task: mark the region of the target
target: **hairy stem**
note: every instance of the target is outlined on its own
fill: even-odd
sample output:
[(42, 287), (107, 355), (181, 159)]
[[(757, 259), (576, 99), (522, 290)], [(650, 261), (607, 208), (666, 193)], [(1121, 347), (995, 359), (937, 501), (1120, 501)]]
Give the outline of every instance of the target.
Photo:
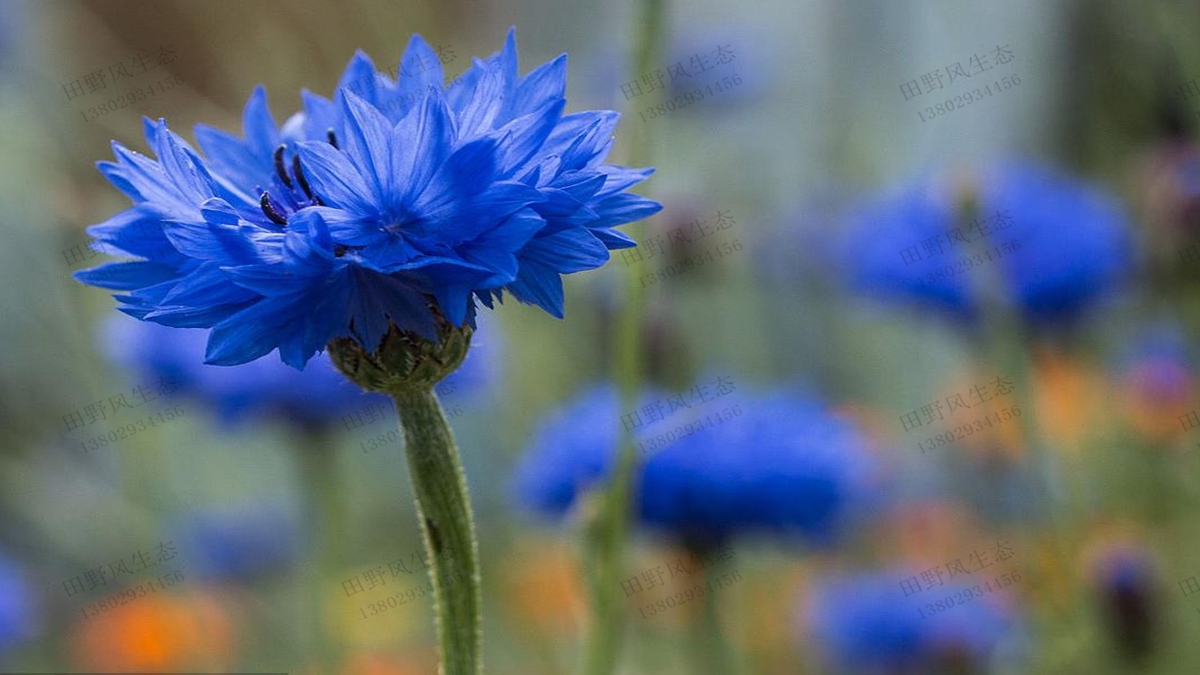
[(405, 441), (405, 450), (416, 501), (417, 511), (429, 560), (441, 666), (442, 675), (477, 675), (482, 672), (481, 649), (481, 586), (478, 562), (478, 550), (467, 486), (454, 439), (437, 397), (431, 389), (392, 391)]

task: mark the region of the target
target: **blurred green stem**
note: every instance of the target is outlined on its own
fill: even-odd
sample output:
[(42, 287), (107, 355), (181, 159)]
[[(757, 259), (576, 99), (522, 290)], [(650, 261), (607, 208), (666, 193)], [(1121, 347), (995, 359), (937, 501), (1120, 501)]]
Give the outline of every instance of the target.
[(1039, 424), (1037, 390), (1034, 381), (1033, 357), (1028, 345), (1032, 338), (1013, 305), (985, 304), (983, 310), (987, 319), (984, 328), (991, 333), (991, 354), (1003, 372), (1013, 378), (1015, 398), (1022, 404), (1019, 419), (1022, 440), (1029, 455), (1044, 496), (1040, 511), (1049, 521), (1050, 529), (1048, 536), (1040, 534), (1034, 513), (1026, 514), (1023, 520), (1027, 533), (1038, 538), (1045, 537), (1055, 559), (1051, 564), (1031, 569), (1031, 591), (1041, 597), (1056, 620), (1053, 630), (1062, 632), (1058, 643), (1067, 646), (1053, 657), (1050, 667), (1056, 670), (1078, 659), (1083, 629), (1078, 611), (1073, 611), (1071, 604), (1076, 595), (1041, 591), (1055, 588), (1064, 570), (1071, 570), (1075, 564), (1071, 543), (1085, 508), (1081, 501), (1081, 473), (1079, 469), (1066, 472), (1062, 470), (1060, 458), (1047, 441)]
[(1031, 355), (1026, 345), (1028, 338), (1015, 319), (999, 309), (994, 313), (1004, 317), (992, 323), (994, 336), (991, 350), (993, 357), (1004, 372), (1012, 377), (1016, 400), (1023, 404), (1019, 418), (1022, 438), (1041, 480), (1048, 512), (1060, 532), (1066, 532), (1066, 525), (1059, 516), (1065, 516), (1068, 521), (1075, 519), (1076, 500), (1072, 498), (1075, 492), (1071, 487), (1071, 477), (1063, 475), (1058, 459), (1043, 436), (1038, 420), (1038, 403), (1033, 379), (1035, 375)]
[(323, 671), (332, 671), (328, 664), (336, 663), (340, 656), (336, 646), (328, 637), (324, 622), (328, 619), (328, 585), (336, 571), (342, 544), (342, 530), (345, 524), (337, 467), (337, 455), (330, 435), (313, 429), (303, 429), (298, 445), (305, 501), (309, 507), (309, 546), (311, 553), (308, 570), (308, 585), (312, 593), (312, 649)]
[[(1042, 493), (1041, 509), (1029, 508), (1021, 517), (1025, 532), (1038, 538), (1038, 513), (1050, 521), (1049, 545), (1055, 559), (1052, 565), (1031, 569), (1032, 592), (1042, 594), (1052, 612), (1065, 618), (1065, 629), (1070, 637), (1063, 643), (1080, 644), (1074, 639), (1080, 634), (1077, 613), (1069, 610), (1070, 599), (1052, 592), (1040, 593), (1044, 589), (1054, 589), (1055, 574), (1074, 566), (1069, 543), (1074, 533), (1069, 524), (1078, 522), (1082, 511), (1077, 472), (1063, 473), (1060, 461), (1043, 434), (1039, 423), (1037, 391), (1034, 381), (1035, 371), (1029, 344), (1033, 336), (1021, 310), (1021, 302), (1010, 279), (1003, 274), (1000, 267), (982, 265), (978, 274), (968, 277), (972, 296), (979, 299), (980, 318), (976, 343), (982, 353), (990, 357), (1000, 370), (1000, 376), (1012, 378), (1015, 400), (1021, 404), (1019, 416), (1014, 415), (1020, 427), (1022, 440)], [(988, 217), (979, 212), (979, 204), (973, 196), (960, 205), (958, 216), (962, 223), (975, 216)], [(972, 251), (984, 251), (984, 245), (977, 239), (969, 245)]]
[[(1056, 456), (1051, 452), (1038, 424), (1036, 392), (1033, 380), (1035, 374), (1028, 345), (1032, 337), (1021, 314), (1020, 301), (1007, 278), (995, 267), (983, 265), (977, 274), (970, 277), (971, 295), (979, 300), (980, 322), (978, 339), (984, 353), (989, 355), (1002, 371), (1000, 376), (1012, 377), (1015, 399), (1024, 406), (1017, 417), (1022, 432), (1021, 436), (1040, 480), (1049, 514), (1060, 535), (1067, 532), (1059, 514), (1059, 506), (1068, 511), (1074, 507), (1074, 490), (1067, 486), (1065, 498), (1058, 482), (1071, 479), (1063, 476)], [(987, 214), (980, 213), (980, 203), (972, 196), (959, 205), (958, 218), (965, 225), (974, 216), (986, 218)], [(983, 252), (987, 247), (977, 239), (968, 244), (969, 253)]]
[(466, 481), (454, 439), (439, 402), (431, 387), (427, 389), (408, 389), (392, 391), (392, 395), (398, 411), (405, 442), (405, 451), (416, 502), (417, 512), (430, 565), (442, 675), (477, 675), (482, 672), (481, 645), (481, 592), (477, 544)]
[[(716, 571), (718, 566), (710, 565), (705, 568), (704, 576), (707, 586), (708, 595), (701, 602), (702, 609), (699, 615), (693, 618), (691, 630), (693, 643), (691, 654), (695, 663), (691, 671), (697, 675), (729, 675), (734, 672), (733, 665), (733, 656), (721, 628), (717, 592), (721, 587), (720, 575)], [(702, 554), (695, 554), (692, 559), (701, 559), (708, 556)]]
[[(620, 593), (624, 556), (623, 548), (629, 528), (631, 492), (638, 460), (629, 428), (624, 428), (611, 482), (601, 496), (597, 520), (590, 525), (588, 536), (592, 573), (590, 581), (593, 613), (584, 654), (586, 675), (608, 675), (615, 671), (623, 639), (622, 600)], [(645, 304), (643, 289), (638, 282), (638, 266), (630, 265), (626, 270), (627, 299), (618, 318), (615, 357), (622, 410), (632, 410), (636, 403), (641, 373), (641, 319)], [(635, 79), (650, 71), (655, 61), (665, 19), (665, 0), (642, 0), (638, 17), (640, 30), (633, 62)], [(648, 136), (644, 123), (631, 126), (629, 155), (633, 166), (649, 165)]]

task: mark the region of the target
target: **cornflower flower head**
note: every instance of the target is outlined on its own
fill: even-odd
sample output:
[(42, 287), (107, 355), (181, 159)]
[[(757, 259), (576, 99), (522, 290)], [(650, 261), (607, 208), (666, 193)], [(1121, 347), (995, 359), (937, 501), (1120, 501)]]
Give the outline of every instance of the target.
[[(379, 72), (362, 52), (351, 60), (331, 100), (303, 91), (303, 108), (279, 127), (269, 109), (265, 90), (257, 88), (244, 109), (242, 137), (204, 126), (195, 131), (200, 153), (159, 120), (144, 123), (154, 160), (114, 143), (116, 161), (99, 163), (100, 171), (132, 200), (132, 207), (88, 230), (99, 246), (132, 258), (75, 274), (82, 282), (118, 291), (121, 312), (170, 327), (208, 329), (205, 363), (225, 366), (249, 363), (277, 350), (284, 364), (300, 369), (325, 348), (339, 371), (365, 390), (388, 393), (395, 401), (427, 553), (446, 561), (431, 568), (442, 672), (481, 673), (481, 587), (474, 524), (457, 446), (432, 387), (463, 364), (476, 324), (477, 303), (490, 309), (508, 293), (559, 318), (564, 316), (562, 275), (601, 267), (609, 258), (608, 250), (636, 245), (615, 227), (656, 214), (662, 205), (626, 191), (653, 171), (605, 164), (618, 116), (612, 110), (565, 113), (565, 54), (520, 77), (513, 31), (502, 49), (446, 86), (438, 54), (418, 35), (410, 40), (397, 80)], [(427, 66), (411, 75), (402, 66), (420, 62)]]
[[(681, 414), (635, 433), (635, 447), (650, 448), (635, 478), (634, 506), (641, 525), (700, 550), (713, 547), (739, 536), (768, 534), (784, 539), (797, 535), (811, 543), (824, 544), (838, 536), (853, 517), (863, 514), (873, 503), (871, 495), (877, 484), (877, 463), (868, 450), (865, 436), (849, 421), (830, 414), (817, 398), (785, 390), (737, 397), (733, 403)], [(532, 510), (553, 515), (565, 514), (586, 491), (608, 479), (615, 463), (621, 422), (617, 392), (610, 386), (593, 387), (550, 415), (536, 431), (529, 451), (518, 464), (515, 483), (516, 500)], [(657, 434), (681, 427), (686, 435), (659, 448)], [(648, 392), (643, 400), (657, 398)]]
[(1133, 267), (1132, 239), (1124, 209), (1114, 196), (1058, 171), (1025, 162), (989, 165), (963, 190), (951, 189), (940, 174), (917, 180), (893, 193), (864, 202), (850, 212), (841, 260), (853, 286), (865, 294), (939, 308), (968, 321), (979, 318), (988, 299), (1010, 306), (1031, 325), (1046, 325), (1066, 323), (1119, 292)]
[(175, 524), (181, 541), (194, 556), (190, 570), (194, 575), (207, 580), (251, 581), (284, 569), (297, 559), (302, 543), (297, 519), (276, 505), (255, 502), (204, 507), (179, 516)]
[(131, 258), (75, 274), (82, 282), (117, 291), (123, 313), (169, 326), (209, 329), (205, 361), (220, 365), (246, 363), (278, 349), (282, 361), (299, 369), (328, 345), (337, 342), (335, 358), (364, 387), (381, 383), (361, 373), (362, 362), (378, 352), (390, 331), (395, 342), (423, 338), (448, 342), (468, 341), (478, 303), (490, 308), (505, 292), (561, 318), (565, 309), (561, 275), (603, 266), (611, 250), (635, 245), (615, 227), (657, 213), (660, 204), (626, 192), (653, 171), (605, 164), (618, 114), (607, 110), (565, 114), (565, 54), (519, 77), (514, 33), (500, 50), (446, 87), (437, 53), (419, 36), (413, 37), (400, 63), (420, 61), (431, 66), (393, 81), (360, 52), (352, 59), (332, 100), (303, 92), (303, 109), (278, 126), (260, 86), (245, 105), (242, 137), (201, 125), (195, 130), (200, 153), (159, 120), (144, 123), (154, 160), (114, 142), (115, 161), (98, 163), (100, 171), (132, 200), (133, 206), (88, 230), (100, 247)]
[[(848, 674), (953, 672), (958, 673), (985, 673), (992, 659), (1006, 643), (1016, 638), (1021, 624), (1011, 606), (986, 595), (969, 600), (970, 608), (933, 609), (926, 617), (913, 604), (904, 602), (898, 581), (913, 575), (911, 570), (894, 569), (887, 572), (850, 574), (819, 580), (813, 587), (803, 610), (801, 623), (812, 644), (837, 671)], [(960, 600), (971, 589), (970, 585), (951, 582), (939, 589), (938, 602), (946, 594), (958, 592)]]

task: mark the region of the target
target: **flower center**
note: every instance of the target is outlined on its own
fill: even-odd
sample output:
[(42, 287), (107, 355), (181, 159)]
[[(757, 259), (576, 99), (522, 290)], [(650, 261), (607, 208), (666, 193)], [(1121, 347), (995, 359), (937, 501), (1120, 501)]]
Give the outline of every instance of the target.
[[(287, 223), (287, 216), (304, 207), (314, 205), (324, 205), (319, 196), (314, 195), (303, 171), (301, 162), (298, 154), (293, 155), (289, 173), (285, 158), (286, 144), (281, 144), (275, 151), (273, 158), (278, 181), (275, 186), (277, 199), (273, 199), (268, 190), (263, 190), (260, 196), (260, 206), (265, 216), (274, 223), (284, 227)], [(338, 145), (334, 130), (330, 128), (327, 132), (327, 140), (336, 149)]]

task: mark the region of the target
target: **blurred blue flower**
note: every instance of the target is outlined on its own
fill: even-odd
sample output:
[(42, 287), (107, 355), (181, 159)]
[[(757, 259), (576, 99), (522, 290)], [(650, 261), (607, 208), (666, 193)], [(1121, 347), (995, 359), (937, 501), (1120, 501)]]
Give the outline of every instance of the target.
[[(350, 382), (323, 355), (302, 372), (273, 360), (261, 360), (233, 367), (212, 366), (204, 363), (206, 331), (174, 328), (116, 316), (105, 324), (104, 344), (108, 357), (134, 377), (155, 380), (162, 375), (176, 384), (179, 394), (195, 397), (213, 409), (224, 423), (234, 423), (273, 415), (307, 428), (335, 425), (345, 416), (374, 404), (391, 406), (386, 396), (366, 393)], [(437, 390), (452, 397), (469, 396), (491, 382), (497, 354), (492, 331), (484, 330), (472, 346), (460, 369), (438, 385)]]
[[(738, 535), (764, 533), (787, 535), (797, 533), (821, 544), (837, 534), (849, 518), (871, 501), (875, 467), (862, 434), (849, 422), (830, 415), (815, 398), (788, 391), (746, 396), (730, 396), (697, 409), (681, 410), (636, 432), (635, 444), (644, 450), (653, 449), (637, 477), (636, 511), (642, 524), (695, 546), (712, 546)], [(548, 417), (535, 433), (531, 449), (518, 465), (516, 480), (517, 499), (532, 509), (558, 515), (570, 508), (582, 492), (605, 479), (611, 472), (621, 421), (615, 389), (596, 386)], [(658, 397), (649, 394), (642, 399), (652, 401)]]
[(1117, 370), (1127, 375), (1138, 375), (1138, 383), (1157, 398), (1168, 398), (1182, 390), (1189, 389), (1192, 382), (1192, 366), (1188, 351), (1187, 338), (1181, 326), (1171, 321), (1160, 321), (1150, 323), (1139, 328), (1131, 341), (1118, 356)]
[(300, 540), (297, 520), (282, 509), (258, 504), (244, 504), (235, 506), (225, 505), (208, 508), (183, 515), (171, 530), (179, 547), (188, 551), (188, 573), (202, 579), (245, 581), (278, 570), (294, 561), (300, 549)]
[(799, 533), (816, 542), (826, 543), (843, 531), (849, 519), (868, 507), (876, 493), (876, 466), (865, 437), (851, 421), (832, 415), (817, 399), (805, 394), (778, 391), (737, 398), (731, 405), (719, 404), (700, 420), (718, 419), (726, 408), (732, 417), (677, 440), (647, 459), (641, 477), (638, 503), (642, 522), (691, 542), (720, 542), (739, 534), (762, 533), (785, 535)]
[(35, 636), (38, 631), (40, 621), (34, 592), (30, 586), (23, 571), (14, 559), (0, 552), (0, 654), (22, 642)]
[(601, 481), (610, 473), (619, 437), (619, 393), (614, 385), (594, 385), (584, 390), (573, 399), (545, 417), (534, 432), (528, 451), (517, 465), (514, 482), (517, 499), (525, 507), (544, 514), (562, 515), (574, 505), (582, 493)]
[(661, 205), (625, 191), (653, 172), (604, 164), (619, 115), (609, 110), (565, 114), (565, 54), (520, 78), (513, 31), (501, 52), (475, 65), (446, 88), (438, 54), (418, 35), (410, 40), (397, 82), (379, 72), (362, 52), (351, 59), (332, 101), (304, 91), (304, 109), (279, 129), (259, 87), (244, 110), (243, 138), (202, 126), (196, 134), (204, 159), (161, 121), (144, 125), (156, 162), (114, 143), (115, 162), (99, 162), (99, 170), (131, 199), (135, 206), (88, 230), (100, 247), (136, 258), (76, 273), (84, 283), (120, 291), (121, 310), (137, 318), (177, 327), (209, 329), (206, 362), (227, 366), (255, 360), (278, 348), (282, 361), (299, 369), (336, 337), (353, 338), (371, 353), (392, 325), (435, 339), (437, 321), (473, 325), (477, 300), (490, 309), (505, 291), (562, 318), (564, 301), (561, 275), (596, 268), (608, 261), (608, 250), (636, 245), (614, 227), (653, 215)]
[(1118, 377), (1115, 384), (1123, 393), (1123, 404), (1121, 410), (1138, 433), (1154, 444), (1169, 444), (1179, 440), (1187, 430), (1186, 426), (1181, 430), (1178, 421), (1180, 411), (1192, 409), (1196, 405), (1198, 388), (1185, 334), (1181, 327), (1172, 321), (1159, 320), (1137, 327), (1115, 360), (1114, 369)]
[[(1015, 303), (1024, 318), (1035, 325), (1068, 320), (1116, 293), (1133, 264), (1132, 240), (1123, 209), (1112, 196), (1053, 170), (1024, 162), (994, 166), (982, 173), (974, 191), (979, 210), (964, 218), (955, 193), (938, 180), (921, 179), (893, 194), (866, 202), (850, 212), (841, 258), (852, 284), (860, 291), (884, 298), (899, 298), (940, 308), (967, 319), (978, 316), (982, 303), (979, 292), (999, 293), (999, 301)], [(989, 283), (994, 274), (999, 285)]]
[[(913, 576), (912, 570), (893, 570), (884, 573), (847, 575), (821, 580), (814, 585), (803, 613), (803, 623), (811, 644), (842, 673), (923, 673), (946, 672), (980, 673), (1004, 642), (1017, 637), (1019, 622), (1013, 611), (987, 595), (967, 600), (971, 607), (936, 610), (923, 617), (917, 604), (905, 602), (899, 582)], [(952, 581), (939, 588), (938, 599), (972, 588)]]

